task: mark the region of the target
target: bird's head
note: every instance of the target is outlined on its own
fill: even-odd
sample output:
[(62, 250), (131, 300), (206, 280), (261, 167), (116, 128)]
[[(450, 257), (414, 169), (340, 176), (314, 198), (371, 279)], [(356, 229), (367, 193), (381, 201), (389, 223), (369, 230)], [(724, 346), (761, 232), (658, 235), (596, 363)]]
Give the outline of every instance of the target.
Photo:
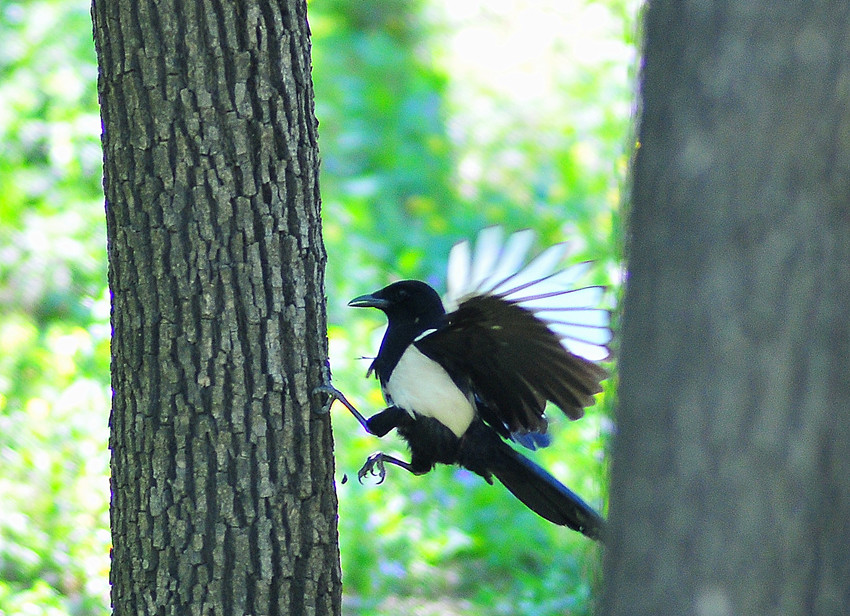
[(373, 293), (357, 297), (350, 301), (348, 305), (354, 307), (373, 307), (382, 310), (386, 315), (391, 325), (401, 326), (406, 325), (414, 325), (424, 330), (436, 325), (445, 312), (440, 296), (433, 288), (424, 282), (413, 280), (403, 280), (389, 285)]

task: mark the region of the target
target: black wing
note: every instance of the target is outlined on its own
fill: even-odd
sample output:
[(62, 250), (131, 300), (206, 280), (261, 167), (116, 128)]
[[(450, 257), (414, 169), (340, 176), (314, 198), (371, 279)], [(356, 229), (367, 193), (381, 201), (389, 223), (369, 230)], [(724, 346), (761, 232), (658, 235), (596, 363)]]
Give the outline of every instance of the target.
[(490, 423), (500, 421), (512, 432), (545, 432), (546, 421), (542, 414), (548, 399), (572, 419), (582, 417), (584, 407), (594, 404), (594, 395), (602, 390), (600, 382), (608, 376), (606, 371), (592, 362), (566, 350), (557, 335), (540, 319), (517, 303), (496, 295), (476, 295), (462, 301), (454, 312), (448, 314), (443, 327), (421, 338), (416, 344), (420, 351), (443, 366), (456, 382), (465, 382), (487, 408), (482, 417)]

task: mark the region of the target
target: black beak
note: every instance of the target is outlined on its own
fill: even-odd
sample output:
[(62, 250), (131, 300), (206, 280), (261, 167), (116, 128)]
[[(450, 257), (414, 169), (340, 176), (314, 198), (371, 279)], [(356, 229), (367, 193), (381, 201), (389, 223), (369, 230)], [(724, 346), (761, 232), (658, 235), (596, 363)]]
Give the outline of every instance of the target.
[(367, 294), (365, 295), (359, 296), (351, 300), (348, 305), (352, 307), (371, 307), (381, 309), (383, 310), (389, 306), (389, 302), (385, 298), (378, 297), (374, 294)]

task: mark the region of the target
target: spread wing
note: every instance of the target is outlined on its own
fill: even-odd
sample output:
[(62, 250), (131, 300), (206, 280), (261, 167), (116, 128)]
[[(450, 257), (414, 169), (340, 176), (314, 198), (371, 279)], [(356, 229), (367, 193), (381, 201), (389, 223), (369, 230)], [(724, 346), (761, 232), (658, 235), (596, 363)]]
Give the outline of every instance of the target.
[(529, 230), (514, 233), (503, 245), (501, 228), (491, 227), (481, 232), (473, 258), (468, 243), (457, 244), (450, 255), (447, 305), (449, 309), (444, 326), (420, 338), (415, 344), (423, 353), (443, 365), (451, 375), (467, 375), (469, 386), (485, 407), (484, 418), (489, 423), (499, 422), (515, 433), (545, 432), (546, 422), (543, 413), (547, 399), (573, 419), (581, 417), (585, 406), (592, 405), (608, 372), (591, 361), (608, 358), (611, 337), (608, 311), (597, 307), (603, 292), (601, 287), (572, 288), (572, 284), (587, 270), (590, 264), (584, 263), (565, 269), (558, 269), (567, 248), (561, 244), (549, 248), (523, 268), (525, 258), (533, 240), (533, 233)]

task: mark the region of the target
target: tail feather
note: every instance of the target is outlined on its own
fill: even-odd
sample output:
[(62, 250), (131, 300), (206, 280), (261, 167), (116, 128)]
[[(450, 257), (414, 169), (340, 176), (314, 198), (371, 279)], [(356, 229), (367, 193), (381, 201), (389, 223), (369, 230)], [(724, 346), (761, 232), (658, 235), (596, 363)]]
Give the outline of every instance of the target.
[(490, 461), (489, 469), (511, 493), (532, 510), (542, 517), (556, 524), (566, 526), (596, 540), (603, 540), (605, 528), (605, 521), (596, 511), (544, 469), (519, 453), (503, 442), (497, 453)]

